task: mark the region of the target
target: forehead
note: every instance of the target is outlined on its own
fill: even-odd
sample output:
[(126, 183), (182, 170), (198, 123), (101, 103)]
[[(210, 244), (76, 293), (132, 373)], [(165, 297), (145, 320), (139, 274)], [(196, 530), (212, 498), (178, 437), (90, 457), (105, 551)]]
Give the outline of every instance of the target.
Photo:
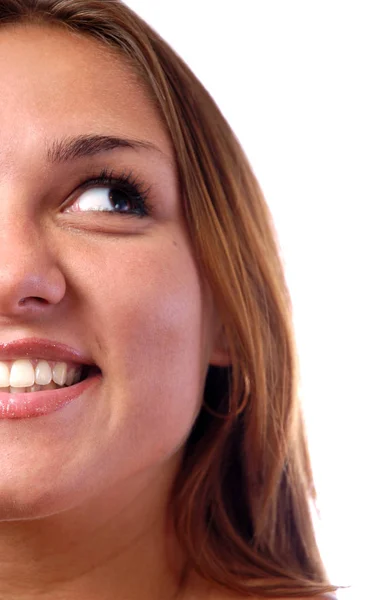
[(49, 138), (87, 133), (119, 135), (152, 140), (167, 154), (171, 153), (170, 140), (160, 119), (158, 111), (151, 99), (145, 86), (124, 57), (115, 50), (88, 36), (76, 34), (54, 26), (32, 25), (0, 26), (0, 61), (1, 83), (0, 106), (0, 149), (25, 148), (28, 141), (33, 143), (38, 138)]

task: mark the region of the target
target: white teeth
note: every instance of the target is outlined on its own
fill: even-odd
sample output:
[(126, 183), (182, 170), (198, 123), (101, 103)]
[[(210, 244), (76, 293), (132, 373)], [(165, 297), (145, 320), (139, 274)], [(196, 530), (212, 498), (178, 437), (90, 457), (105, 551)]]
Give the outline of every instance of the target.
[(67, 375), (67, 364), (63, 362), (59, 362), (61, 363), (56, 363), (56, 364), (53, 368), (52, 375), (53, 381), (57, 384), (61, 386), (64, 386), (66, 381)]
[(8, 387), (9, 385), (9, 381), (10, 373), (9, 368), (7, 364), (3, 362), (0, 362), (0, 387)]
[(32, 386), (34, 383), (34, 371), (32, 363), (28, 360), (24, 359), (20, 359), (13, 362), (10, 372), (9, 385), (14, 388), (23, 388)]
[(52, 380), (52, 371), (50, 366), (48, 362), (44, 360), (40, 360), (37, 364), (35, 371), (35, 383), (39, 385), (45, 385), (49, 384)]
[(0, 361), (0, 392), (14, 393), (29, 392), (35, 392), (65, 386), (71, 386), (81, 381), (82, 367), (68, 367), (66, 362), (49, 363), (45, 360), (31, 361), (27, 359), (20, 359), (12, 361)]

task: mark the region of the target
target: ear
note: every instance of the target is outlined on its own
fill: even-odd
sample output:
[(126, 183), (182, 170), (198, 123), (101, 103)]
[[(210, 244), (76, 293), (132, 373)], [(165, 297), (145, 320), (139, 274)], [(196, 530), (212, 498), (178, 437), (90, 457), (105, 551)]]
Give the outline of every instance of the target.
[(214, 366), (223, 367), (227, 367), (231, 365), (231, 361), (230, 357), (229, 352), (226, 333), (223, 325), (221, 323), (217, 328), (213, 341), (209, 362), (210, 365)]

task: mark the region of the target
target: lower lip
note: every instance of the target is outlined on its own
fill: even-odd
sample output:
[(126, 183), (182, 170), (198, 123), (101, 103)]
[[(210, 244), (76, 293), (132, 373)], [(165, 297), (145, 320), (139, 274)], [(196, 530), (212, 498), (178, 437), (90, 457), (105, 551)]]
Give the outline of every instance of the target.
[(100, 381), (101, 375), (94, 375), (75, 385), (55, 390), (50, 390), (15, 394), (0, 392), (0, 419), (22, 419), (43, 416), (61, 409), (80, 396)]

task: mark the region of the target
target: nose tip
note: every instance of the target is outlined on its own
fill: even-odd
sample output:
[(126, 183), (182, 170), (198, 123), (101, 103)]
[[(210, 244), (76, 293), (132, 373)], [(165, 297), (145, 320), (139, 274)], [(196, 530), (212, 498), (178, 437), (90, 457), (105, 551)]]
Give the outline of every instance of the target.
[(0, 265), (0, 316), (4, 317), (34, 315), (42, 313), (49, 307), (58, 304), (62, 299), (65, 293), (65, 281), (61, 274), (54, 269), (44, 270), (43, 272), (38, 268), (38, 273), (30, 269), (20, 275), (13, 271), (7, 271), (5, 278), (3, 268)]
[(5, 234), (3, 229), (0, 241), (0, 319), (7, 319), (40, 315), (44, 315), (51, 307), (59, 304), (65, 294), (66, 285), (64, 277), (47, 245), (40, 235), (30, 235), (29, 228), (27, 232), (17, 230), (17, 235)]

